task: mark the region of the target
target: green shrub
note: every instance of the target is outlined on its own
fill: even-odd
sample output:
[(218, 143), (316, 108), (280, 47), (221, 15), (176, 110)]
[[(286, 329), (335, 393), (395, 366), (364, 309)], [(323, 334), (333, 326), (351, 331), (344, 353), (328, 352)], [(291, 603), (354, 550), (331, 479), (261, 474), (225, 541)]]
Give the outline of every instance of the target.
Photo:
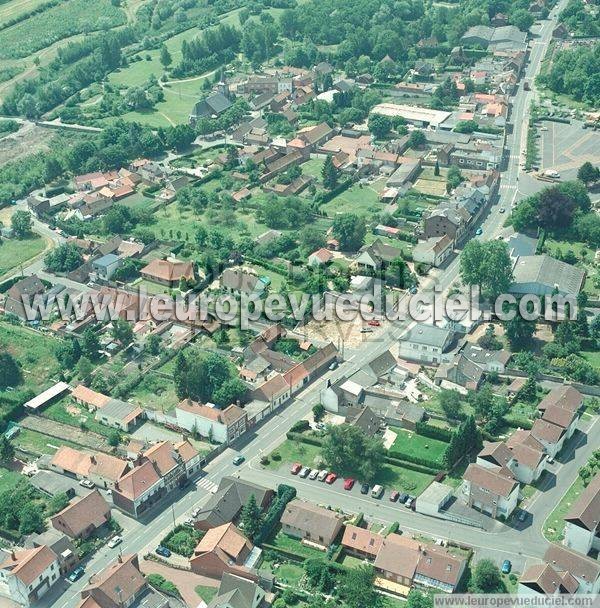
[(151, 586), (165, 593), (165, 594), (180, 597), (180, 593), (178, 589), (175, 584), (169, 581), (159, 574), (152, 573), (147, 575), (146, 579)]

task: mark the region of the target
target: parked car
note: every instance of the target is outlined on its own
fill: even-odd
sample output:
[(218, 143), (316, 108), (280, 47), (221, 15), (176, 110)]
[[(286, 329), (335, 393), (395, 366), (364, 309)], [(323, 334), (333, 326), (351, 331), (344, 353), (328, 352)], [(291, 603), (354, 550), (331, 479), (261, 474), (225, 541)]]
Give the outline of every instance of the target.
[(337, 474), (336, 474), (332, 472), (326, 477), (325, 482), (330, 485), (334, 483), (335, 482), (337, 478)]
[(87, 479), (83, 478), (85, 479), (80, 480), (79, 485), (87, 488), (92, 489), (96, 486), (95, 485), (93, 482), (88, 479)]
[(343, 487), (344, 487), (344, 490), (351, 490), (353, 487), (355, 483), (355, 480), (352, 478), (349, 478), (345, 479)]
[(242, 464), (245, 460), (245, 457), (241, 455), (238, 455), (234, 457), (233, 461), (232, 461), (234, 465), (238, 466)]
[(302, 465), (299, 463), (294, 463), (291, 468), (291, 474), (293, 475), (297, 475), (302, 469)]
[(318, 475), (317, 477), (318, 481), (324, 482), (327, 477), (329, 473), (327, 470), (321, 470)]
[(197, 508), (192, 511), (191, 515), (193, 518), (197, 518), (201, 511), (201, 508)]
[(510, 560), (507, 559), (503, 561), (502, 565), (501, 570), (503, 574), (508, 574), (510, 573), (512, 568), (512, 564)]
[(414, 497), (413, 497), (409, 495), (404, 504), (408, 508), (412, 508), (414, 500)]
[(406, 501), (408, 497), (408, 494), (403, 492), (401, 492), (398, 498), (398, 503), (404, 504)]
[(480, 235), (483, 233), (483, 229), (482, 228), (478, 228), (475, 233), (475, 234), (479, 236)]
[(75, 582), (80, 579), (83, 575), (85, 571), (83, 566), (78, 566), (68, 575), (67, 579), (71, 582)]
[(184, 525), (192, 527), (194, 526), (194, 518), (189, 517), (184, 521)]
[(383, 494), (384, 490), (382, 486), (380, 485), (376, 485), (372, 488), (371, 492), (371, 496), (374, 498), (381, 498)]
[(311, 471), (308, 477), (308, 479), (313, 480), (317, 479), (317, 478), (319, 474), (319, 470), (317, 469), (315, 469)]
[(306, 478), (309, 474), (311, 471), (311, 469), (307, 467), (302, 467), (302, 468), (299, 473), (299, 477), (304, 478)]
[(335, 370), (338, 366), (338, 362), (337, 361), (333, 361), (329, 366), (328, 370), (329, 369), (331, 371)]
[(160, 545), (156, 548), (155, 552), (159, 555), (163, 557), (167, 558), (171, 556), (171, 551), (165, 547), (161, 545)]
[(362, 333), (369, 333), (373, 331), (374, 330), (370, 327), (362, 327), (360, 331)]
[(504, 212), (505, 214), (506, 209), (503, 207), (499, 209), (499, 213), (503, 214)]
[(368, 484), (364, 483), (363, 485), (362, 483), (360, 490), (361, 494), (365, 495), (369, 493), (370, 487)]
[(368, 325), (376, 327), (378, 327), (381, 325), (380, 321), (376, 319), (373, 319), (368, 321)]
[(398, 499), (400, 495), (398, 491), (393, 490), (390, 494), (389, 499), (392, 502), (396, 502)]
[(120, 544), (123, 540), (122, 536), (118, 535), (116, 535), (108, 542), (108, 546), (109, 548), (113, 548)]

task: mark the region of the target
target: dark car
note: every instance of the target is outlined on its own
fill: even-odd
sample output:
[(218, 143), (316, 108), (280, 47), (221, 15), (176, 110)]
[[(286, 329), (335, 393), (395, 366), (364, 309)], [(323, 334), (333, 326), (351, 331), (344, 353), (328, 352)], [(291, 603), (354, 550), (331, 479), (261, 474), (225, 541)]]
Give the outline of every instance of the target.
[(241, 455), (238, 455), (233, 458), (232, 463), (237, 466), (241, 465), (245, 460), (245, 457)]
[(398, 503), (404, 504), (406, 501), (408, 497), (408, 494), (403, 492), (402, 492), (398, 498)]
[(503, 574), (508, 574), (510, 573), (512, 568), (512, 564), (510, 560), (504, 560), (502, 564), (501, 570)]
[(163, 557), (167, 558), (171, 556), (171, 551), (165, 547), (163, 546), (158, 546), (155, 551), (157, 554)]
[(361, 494), (365, 494), (365, 495), (369, 493), (370, 487), (369, 485), (365, 483), (366, 484), (362, 484), (360, 490)]
[(83, 575), (85, 571), (83, 567), (79, 566), (73, 570), (67, 577), (70, 582), (75, 582), (80, 579)]

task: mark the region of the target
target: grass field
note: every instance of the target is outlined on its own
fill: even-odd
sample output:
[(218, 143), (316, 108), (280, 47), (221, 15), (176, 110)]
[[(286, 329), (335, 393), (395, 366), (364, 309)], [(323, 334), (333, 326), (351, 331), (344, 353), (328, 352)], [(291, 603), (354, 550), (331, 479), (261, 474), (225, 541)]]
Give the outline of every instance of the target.
[(71, 442), (62, 439), (58, 442), (57, 440), (35, 431), (27, 429), (22, 429), (14, 440), (15, 447), (41, 454), (53, 455), (61, 446), (68, 446), (77, 449), (81, 449), (81, 447)]
[(59, 372), (59, 366), (54, 354), (58, 340), (49, 336), (24, 327), (11, 325), (0, 321), (0, 349), (7, 350), (21, 363), (24, 380), (24, 386), (39, 393), (50, 385), (49, 379)]
[(90, 412), (75, 402), (70, 398), (66, 398), (52, 404), (43, 410), (43, 416), (55, 421), (79, 428), (82, 423), (91, 431), (107, 437), (112, 434), (115, 430), (96, 421), (93, 413)]
[(325, 554), (317, 549), (311, 547), (303, 544), (300, 540), (291, 537), (280, 531), (269, 543), (274, 546), (303, 556), (307, 558), (323, 558)]
[(580, 495), (584, 488), (583, 480), (578, 476), (574, 482), (564, 495), (556, 507), (549, 515), (543, 526), (543, 533), (546, 539), (552, 542), (560, 542), (564, 537), (564, 529), (565, 525), (564, 518), (573, 503)]
[(176, 406), (179, 401), (176, 394), (173, 382), (163, 378), (159, 378), (150, 374), (145, 376), (143, 380), (133, 390), (127, 397), (132, 402), (145, 408), (165, 412), (172, 410)]
[(311, 445), (287, 439), (273, 451), (278, 453), (282, 458), (278, 461), (271, 459), (266, 468), (277, 469), (280, 467), (282, 462), (287, 463), (299, 462), (304, 465), (312, 467), (320, 466), (320, 447)]
[(448, 444), (445, 442), (427, 437), (398, 428), (391, 428), (397, 435), (393, 445), (390, 449), (390, 455), (393, 455), (394, 450), (419, 458), (424, 458), (436, 461), (441, 465), (443, 456)]
[(585, 359), (593, 366), (598, 369), (600, 369), (600, 352), (588, 351), (583, 351), (579, 354)]
[(68, 0), (58, 5), (50, 8), (0, 32), (0, 58), (7, 59), (26, 57), (37, 51), (45, 48), (58, 41), (77, 34), (90, 32), (100, 29), (109, 29), (125, 23), (126, 15), (121, 9), (115, 6), (108, 0), (97, 0), (91, 3), (86, 0)]
[(442, 196), (446, 193), (446, 183), (447, 169), (440, 169), (440, 176), (435, 176), (433, 167), (425, 167), (420, 174), (414, 185), (414, 190), (427, 195)]
[(46, 244), (45, 240), (41, 236), (23, 240), (9, 239), (3, 239), (0, 245), (0, 277), (12, 270), (17, 269), (19, 265), (26, 263), (29, 260), (44, 251)]
[(350, 188), (343, 192), (321, 207), (321, 210), (325, 212), (328, 216), (333, 217), (337, 214), (348, 213), (353, 213), (364, 216), (370, 216), (382, 212), (384, 207), (379, 200), (379, 192), (376, 185), (371, 184), (362, 186), (355, 184)]

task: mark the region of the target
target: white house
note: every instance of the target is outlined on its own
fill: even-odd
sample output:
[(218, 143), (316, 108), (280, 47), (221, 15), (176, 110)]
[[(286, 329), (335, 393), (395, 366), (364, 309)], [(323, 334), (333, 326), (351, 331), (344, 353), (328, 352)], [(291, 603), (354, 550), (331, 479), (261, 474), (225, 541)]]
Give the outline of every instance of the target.
[(587, 554), (593, 549), (600, 550), (600, 474), (597, 474), (587, 487), (573, 504), (565, 517), (565, 532), (564, 545), (582, 554)]
[(463, 477), (462, 491), (468, 506), (487, 514), (494, 518), (504, 517), (508, 518), (517, 506), (519, 490), (519, 483), (507, 468), (493, 470), (475, 463), (469, 465)]
[(436, 237), (432, 237), (415, 245), (412, 252), (413, 261), (428, 264), (432, 266), (437, 267), (444, 263), (453, 252), (454, 241), (447, 235)]
[(243, 409), (233, 404), (222, 410), (213, 405), (205, 405), (186, 399), (179, 403), (176, 407), (176, 418), (179, 426), (189, 431), (197, 431), (201, 435), (219, 443), (229, 443), (244, 433), (247, 429), (247, 414)]
[(454, 338), (454, 332), (448, 328), (442, 328), (435, 326), (418, 323), (406, 331), (400, 338), (400, 347), (399, 352), (400, 358), (406, 359), (423, 363), (439, 363), (451, 360), (451, 355), (447, 352)]
[[(46, 544), (35, 548), (16, 551), (12, 551), (6, 555), (0, 565), (0, 596), (9, 598), (21, 606), (27, 608), (41, 598), (60, 577), (60, 568), (57, 556)], [(1, 606), (4, 601), (0, 601)]]

